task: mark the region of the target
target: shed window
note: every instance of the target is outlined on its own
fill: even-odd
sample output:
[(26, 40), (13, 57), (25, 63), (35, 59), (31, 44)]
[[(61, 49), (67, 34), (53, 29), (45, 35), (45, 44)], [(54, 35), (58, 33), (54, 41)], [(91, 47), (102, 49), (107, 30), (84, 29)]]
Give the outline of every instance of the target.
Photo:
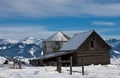
[(95, 40), (95, 36), (93, 35), (92, 39)]
[(93, 39), (90, 43), (91, 48), (94, 48), (94, 42)]
[(105, 45), (106, 44), (102, 45), (102, 49), (106, 50), (105, 49)]

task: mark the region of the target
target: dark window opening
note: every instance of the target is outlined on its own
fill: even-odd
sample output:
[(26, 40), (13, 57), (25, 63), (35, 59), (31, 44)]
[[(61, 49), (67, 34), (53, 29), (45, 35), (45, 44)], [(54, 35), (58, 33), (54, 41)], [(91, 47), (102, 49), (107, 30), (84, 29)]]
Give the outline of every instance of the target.
[(94, 48), (94, 41), (91, 41), (91, 48)]
[(92, 39), (95, 40), (95, 37), (93, 35)]
[(103, 44), (102, 48), (104, 49), (105, 47)]
[(103, 44), (102, 49), (105, 50), (105, 45), (104, 46)]

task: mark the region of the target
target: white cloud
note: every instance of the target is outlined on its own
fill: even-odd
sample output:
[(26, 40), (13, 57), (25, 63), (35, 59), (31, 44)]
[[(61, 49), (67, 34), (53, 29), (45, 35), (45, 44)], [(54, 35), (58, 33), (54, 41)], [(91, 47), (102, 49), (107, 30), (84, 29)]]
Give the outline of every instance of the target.
[(101, 34), (99, 35), (104, 39), (110, 39), (115, 38), (116, 39), (120, 39), (120, 33), (118, 32), (116, 35), (116, 31), (119, 31), (120, 31), (120, 29), (112, 28), (105, 28), (107, 29), (103, 28), (105, 29), (97, 29), (95, 30), (99, 33), (97, 34)]
[[(44, 28), (40, 26), (32, 27), (33, 26), (29, 26), (25, 27), (0, 27), (0, 40), (1, 38), (4, 39), (8, 38), (11, 39), (15, 39), (20, 40), (25, 38), (26, 37), (30, 36), (39, 37), (45, 39), (47, 38), (56, 32), (59, 32), (57, 31), (50, 31), (45, 28)], [(115, 34), (111, 35), (110, 33), (114, 33), (112, 32), (116, 30), (115, 29), (98, 29), (96, 30), (100, 35), (101, 36), (106, 39), (113, 38), (120, 38), (120, 36), (118, 35), (113, 35)], [(88, 30), (74, 30), (70, 31), (61, 31), (68, 35), (72, 37), (75, 33), (85, 32), (86, 31), (90, 31)], [(107, 32), (111, 32), (107, 34), (108, 35), (104, 34)], [(119, 30), (120, 29), (117, 30), (118, 32)]]
[(114, 22), (110, 22), (100, 21), (93, 21), (92, 23), (93, 25), (97, 25), (110, 26), (114, 26), (116, 24)]
[(101, 16), (120, 16), (120, 4), (119, 2), (117, 3), (104, 4), (96, 3), (95, 0), (1, 0), (0, 3), (0, 17), (11, 17), (15, 16), (36, 17), (42, 17), (59, 16), (82, 16), (86, 15)]
[[(20, 26), (17, 27), (13, 26), (9, 27), (7, 26), (3, 26), (5, 27), (0, 27), (0, 40), (1, 38), (4, 39), (8, 38), (11, 39), (15, 39), (20, 40), (26, 37), (30, 36), (39, 37), (45, 39), (47, 38), (56, 32), (59, 32), (57, 31), (52, 31), (46, 30), (48, 29), (43, 27), (45, 26), (27, 26), (23, 27), (25, 26), (20, 27)], [(83, 32), (88, 30), (74, 30), (76, 31), (72, 30), (74, 31), (61, 31), (63, 32), (70, 36), (71, 37), (76, 33), (78, 33)]]
[(111, 32), (120, 30), (120, 29), (116, 30), (118, 29), (110, 28), (105, 28), (107, 29), (103, 28), (105, 29), (96, 29), (98, 32), (103, 33), (108, 33), (109, 34)]
[[(116, 30), (116, 29), (97, 29), (97, 30), (95, 30), (103, 39), (112, 39), (112, 38), (115, 38), (115, 39), (120, 39), (120, 35), (114, 34), (114, 31), (120, 31), (120, 29)], [(73, 31), (61, 31), (66, 34), (69, 35), (71, 38), (75, 33), (81, 33), (82, 32), (90, 31), (90, 30), (73, 30)], [(58, 32), (58, 31), (44, 31), (41, 33), (41, 37), (46, 39), (47, 38), (56, 32)], [(105, 34), (107, 32), (107, 34)], [(109, 33), (108, 33), (109, 32)]]
[(29, 36), (36, 36), (41, 37), (40, 34), (41, 32), (46, 31), (47, 31), (46, 27), (45, 29), (44, 26), (20, 26), (22, 27), (18, 26), (19, 27), (13, 26), (8, 27), (10, 26), (3, 26), (5, 27), (0, 27), (0, 38), (4, 39), (8, 38), (13, 39), (22, 39)]
[(120, 10), (119, 6), (120, 8), (120, 3), (112, 3), (114, 4), (110, 3), (112, 4), (91, 4), (85, 7), (88, 7), (86, 10), (88, 14), (96, 16), (120, 16)]
[(120, 35), (101, 35), (105, 40), (108, 39), (120, 39)]

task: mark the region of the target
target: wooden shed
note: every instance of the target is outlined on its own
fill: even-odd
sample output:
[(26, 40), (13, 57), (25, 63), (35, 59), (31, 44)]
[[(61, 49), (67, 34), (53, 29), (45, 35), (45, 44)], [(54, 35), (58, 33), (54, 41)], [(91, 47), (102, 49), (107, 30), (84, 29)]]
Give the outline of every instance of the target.
[(111, 47), (98, 35), (96, 31), (92, 30), (93, 31), (89, 31), (81, 33), (77, 33), (62, 47), (59, 51), (59, 52), (54, 53), (47, 55), (44, 56), (39, 59), (42, 59), (44, 64), (47, 65), (56, 65), (57, 59), (59, 57), (61, 57), (62, 60), (68, 60), (72, 55), (73, 59), (72, 61), (74, 66), (78, 66), (82, 65), (82, 61), (84, 61), (84, 65), (97, 64), (109, 64), (110, 62), (110, 51)]
[(47, 55), (53, 53), (58, 52), (61, 47), (66, 43), (69, 41), (70, 37), (62, 32), (58, 32), (49, 37), (44, 41), (43, 41), (42, 45), (43, 49), (43, 55)]
[(62, 47), (60, 51), (64, 51), (67, 52), (72, 51), (74, 52), (73, 57), (73, 65), (81, 65), (82, 63), (82, 59), (84, 60), (84, 64), (86, 65), (93, 64), (109, 64), (110, 62), (110, 51), (111, 47), (96, 33), (97, 32), (93, 30), (91, 31), (80, 33), (75, 34), (72, 38), (66, 45)]

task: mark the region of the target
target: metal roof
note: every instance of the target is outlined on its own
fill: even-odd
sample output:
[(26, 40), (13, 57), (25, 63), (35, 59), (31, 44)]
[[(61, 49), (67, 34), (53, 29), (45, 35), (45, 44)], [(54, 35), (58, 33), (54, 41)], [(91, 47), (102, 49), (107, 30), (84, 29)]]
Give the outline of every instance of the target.
[(65, 34), (61, 32), (58, 32), (54, 34), (46, 39), (45, 41), (67, 41), (71, 38)]
[(77, 33), (64, 45), (60, 50), (60, 51), (64, 51), (75, 50), (79, 48), (83, 43), (94, 31), (95, 30), (91, 30), (91, 31), (81, 33)]

